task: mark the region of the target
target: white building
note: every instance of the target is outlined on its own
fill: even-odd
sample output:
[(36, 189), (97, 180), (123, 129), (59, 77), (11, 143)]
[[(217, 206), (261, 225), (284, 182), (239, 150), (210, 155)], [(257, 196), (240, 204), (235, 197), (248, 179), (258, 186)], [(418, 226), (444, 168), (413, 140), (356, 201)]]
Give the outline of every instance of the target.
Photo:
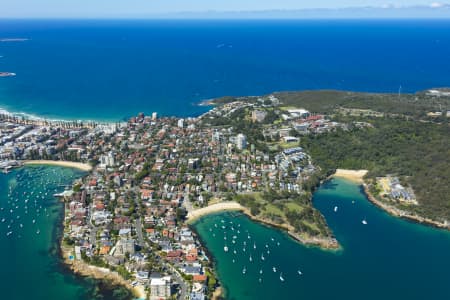
[(171, 295), (171, 290), (170, 277), (165, 277), (161, 278), (152, 278), (150, 284), (150, 300), (168, 299)]
[(184, 119), (179, 119), (177, 123), (177, 126), (180, 128), (184, 128)]
[(153, 112), (152, 115), (152, 120), (156, 120), (157, 118), (157, 112)]
[(103, 168), (107, 167), (111, 167), (115, 165), (115, 158), (113, 153), (111, 152), (110, 152), (106, 155), (101, 155), (100, 158), (100, 167), (104, 167)]
[(236, 145), (237, 149), (242, 150), (246, 148), (247, 147), (247, 143), (246, 136), (242, 134), (238, 134), (236, 138)]

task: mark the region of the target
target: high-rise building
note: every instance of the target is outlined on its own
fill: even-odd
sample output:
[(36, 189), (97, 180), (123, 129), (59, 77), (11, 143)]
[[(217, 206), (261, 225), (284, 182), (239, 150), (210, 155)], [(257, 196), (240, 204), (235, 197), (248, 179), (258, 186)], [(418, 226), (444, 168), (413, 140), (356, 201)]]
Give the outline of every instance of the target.
[(184, 119), (179, 119), (177, 123), (177, 126), (180, 128), (184, 128)]
[(152, 115), (152, 120), (156, 120), (157, 118), (157, 112), (153, 112)]
[(236, 145), (237, 149), (242, 150), (246, 148), (247, 144), (246, 136), (243, 134), (238, 134), (236, 138)]

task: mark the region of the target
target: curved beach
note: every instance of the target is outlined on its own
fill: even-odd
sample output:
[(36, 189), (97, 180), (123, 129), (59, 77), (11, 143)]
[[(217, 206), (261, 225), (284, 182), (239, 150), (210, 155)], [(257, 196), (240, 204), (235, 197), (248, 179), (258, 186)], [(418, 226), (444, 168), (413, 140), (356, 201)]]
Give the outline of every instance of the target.
[(83, 171), (91, 171), (93, 167), (88, 164), (75, 162), (65, 161), (42, 160), (27, 160), (22, 162), (25, 165), (45, 165), (58, 166), (74, 168), (79, 169)]
[(356, 170), (340, 169), (336, 169), (335, 175), (334, 173), (332, 176), (333, 177), (338, 177), (347, 179), (351, 181), (359, 183), (363, 183), (363, 178), (368, 172), (368, 170)]
[(247, 209), (238, 203), (236, 202), (231, 201), (227, 202), (222, 202), (218, 203), (202, 208), (194, 210), (188, 213), (187, 218), (188, 222), (192, 222), (192, 221), (201, 217), (212, 213), (224, 211), (229, 210), (235, 210), (244, 211), (244, 213)]

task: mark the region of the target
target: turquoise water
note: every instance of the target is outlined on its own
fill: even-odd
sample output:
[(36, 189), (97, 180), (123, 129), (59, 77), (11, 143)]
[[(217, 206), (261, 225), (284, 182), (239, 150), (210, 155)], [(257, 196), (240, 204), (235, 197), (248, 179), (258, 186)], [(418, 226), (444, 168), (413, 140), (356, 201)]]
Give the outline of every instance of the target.
[(413, 92), (434, 87), (448, 86), (450, 81), (450, 20), (355, 20), (351, 21), (315, 20), (230, 21), (136, 20), (0, 20), (0, 38), (15, 37), (30, 38), (26, 42), (0, 43), (0, 70), (18, 73), (16, 77), (0, 78), (0, 107), (50, 118), (112, 120), (120, 120), (142, 111), (148, 114), (156, 110), (161, 115), (194, 116), (204, 112), (206, 108), (193, 105), (201, 100), (228, 95), (257, 95), (285, 90), (330, 89), (397, 93), (401, 84), (403, 92)]
[[(199, 220), (194, 226), (216, 260), (218, 274), (227, 292), (226, 299), (450, 299), (450, 233), (401, 220), (390, 216), (372, 205), (365, 197), (357, 185), (342, 179), (335, 179), (323, 185), (314, 196), (314, 204), (323, 213), (344, 249), (337, 252), (328, 252), (298, 244), (281, 232), (254, 222), (241, 214), (225, 213), (207, 216)], [(236, 243), (232, 244), (233, 235), (236, 235)], [(225, 245), (230, 248), (228, 252), (223, 251)], [(248, 244), (244, 253), (243, 241)], [(363, 219), (367, 220), (367, 225), (361, 224)], [(338, 210), (334, 213), (334, 206), (338, 206)], [(273, 273), (273, 266), (278, 270)], [(264, 254), (264, 262), (260, 257)], [(279, 280), (281, 275), (285, 281)]]
[(60, 265), (58, 249), (58, 230), (60, 233), (63, 211), (63, 205), (52, 196), (55, 192), (60, 192), (64, 190), (63, 185), (71, 184), (73, 180), (82, 176), (82, 172), (68, 168), (36, 166), (18, 169), (6, 175), (0, 173), (0, 281), (1, 299), (24, 299), (48, 300), (65, 299), (69, 300), (82, 299), (94, 299), (93, 295), (96, 289), (93, 281), (78, 278), (71, 274)]

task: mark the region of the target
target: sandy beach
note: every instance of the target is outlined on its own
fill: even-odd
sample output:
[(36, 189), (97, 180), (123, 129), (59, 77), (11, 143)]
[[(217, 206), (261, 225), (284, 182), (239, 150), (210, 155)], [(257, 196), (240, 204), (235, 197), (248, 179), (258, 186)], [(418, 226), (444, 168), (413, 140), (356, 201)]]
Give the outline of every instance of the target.
[(221, 299), (222, 295), (223, 297), (223, 292), (222, 287), (219, 287), (215, 289), (212, 295), (212, 300), (217, 300)]
[(368, 170), (353, 170), (341, 169), (337, 169), (333, 177), (339, 177), (343, 178), (359, 183), (363, 183), (363, 177), (367, 174)]
[(215, 212), (219, 212), (229, 210), (233, 210), (246, 211), (247, 209), (236, 202), (232, 202), (231, 201), (227, 202), (222, 202), (218, 203), (202, 208), (194, 210), (188, 213), (187, 219), (189, 223), (196, 219), (201, 217)]
[(75, 162), (63, 161), (43, 160), (27, 160), (22, 162), (25, 165), (45, 165), (60, 166), (74, 168), (79, 169), (85, 171), (91, 171), (92, 167), (88, 164), (81, 163)]

